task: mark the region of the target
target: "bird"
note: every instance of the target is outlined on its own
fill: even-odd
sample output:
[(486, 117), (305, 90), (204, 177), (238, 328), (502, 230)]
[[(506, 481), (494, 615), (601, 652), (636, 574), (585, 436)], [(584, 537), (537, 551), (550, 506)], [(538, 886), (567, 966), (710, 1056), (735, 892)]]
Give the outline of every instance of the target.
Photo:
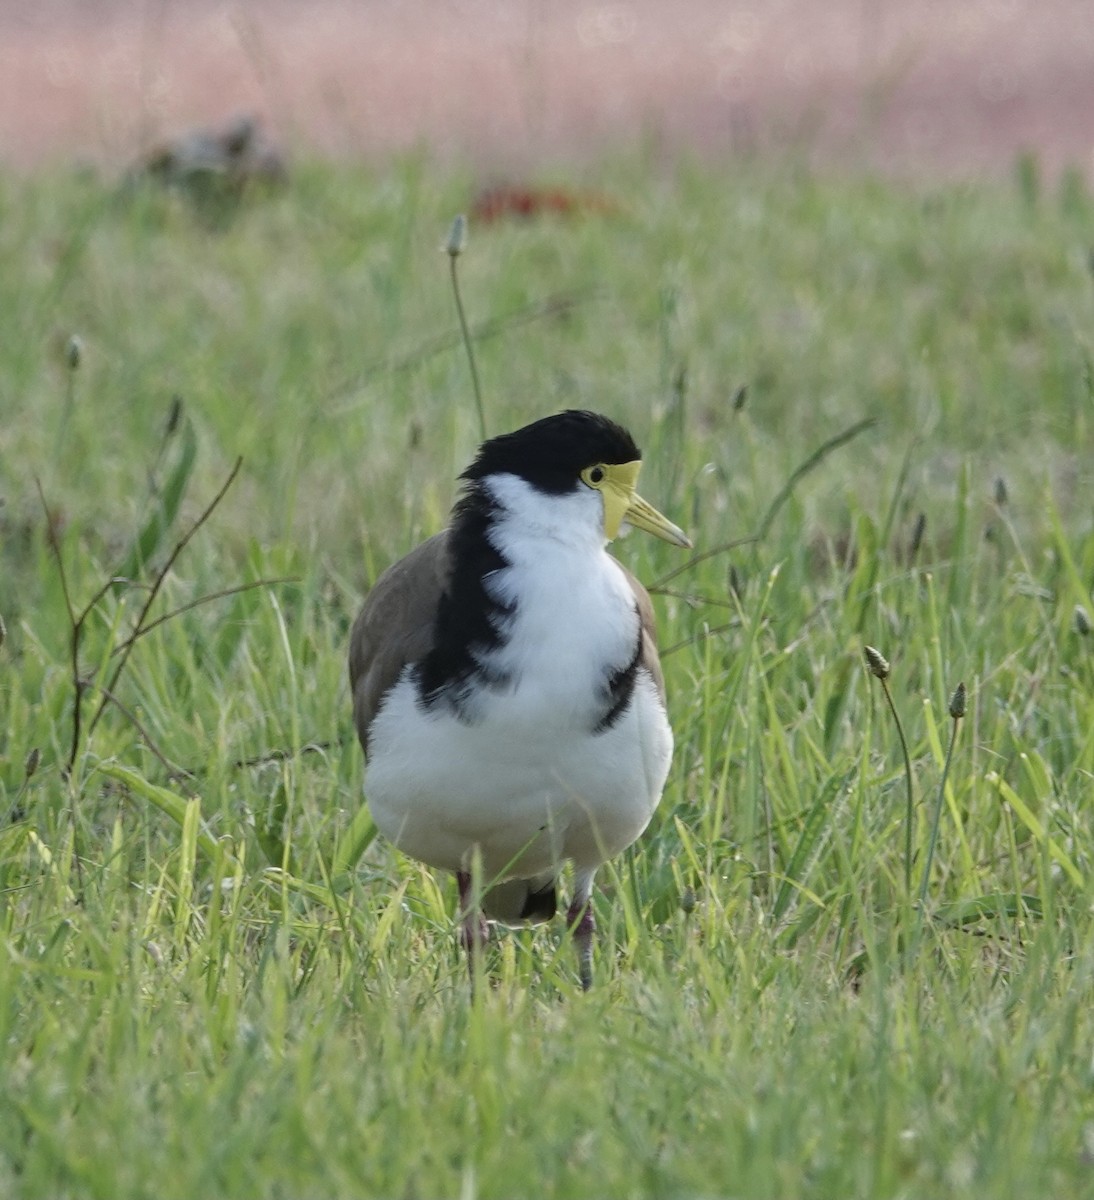
[(566, 914), (584, 991), (592, 985), (595, 924), (591, 899), (597, 869), (637, 840), (652, 818), (668, 775), (673, 748), (650, 596), (635, 576), (606, 550), (626, 524), (688, 549), (690, 538), (636, 492), (642, 453), (625, 427), (595, 412), (569, 409), (484, 441), (467, 469), (447, 526), (384, 571), (368, 594), (350, 634), (349, 669), (355, 727), (365, 756), (364, 794), (377, 829), (400, 851), (430, 867), (456, 874), (461, 936), (472, 977), (492, 922), (513, 925), (551, 921), (558, 911), (560, 873), (572, 863), (572, 897)]

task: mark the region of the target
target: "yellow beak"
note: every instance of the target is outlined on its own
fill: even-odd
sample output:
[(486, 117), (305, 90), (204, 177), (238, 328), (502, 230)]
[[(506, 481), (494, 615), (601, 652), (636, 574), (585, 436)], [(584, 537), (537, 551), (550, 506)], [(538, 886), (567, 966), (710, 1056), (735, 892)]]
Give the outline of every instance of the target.
[(617, 536), (624, 522), (683, 548), (691, 548), (692, 543), (686, 534), (637, 494), (636, 485), (641, 462), (637, 460), (629, 463), (605, 466), (605, 478), (600, 486), (603, 494), (605, 534), (610, 541)]

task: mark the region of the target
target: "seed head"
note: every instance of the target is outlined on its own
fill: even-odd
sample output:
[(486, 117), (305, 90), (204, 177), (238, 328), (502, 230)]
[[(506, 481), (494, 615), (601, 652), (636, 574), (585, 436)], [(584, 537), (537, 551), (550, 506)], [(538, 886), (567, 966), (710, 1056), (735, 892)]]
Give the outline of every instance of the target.
[(890, 665), (887, 659), (874, 647), (867, 645), (863, 648), (868, 667), (872, 675), (881, 680), (886, 680), (890, 673)]
[(29, 781), (33, 777), (37, 770), (40, 762), (40, 752), (38, 746), (31, 749), (26, 758), (24, 767), (25, 779)]
[(175, 434), (181, 421), (183, 406), (182, 397), (177, 393), (172, 395), (165, 430), (165, 436), (169, 437)]
[(735, 564), (731, 564), (729, 568), (727, 577), (728, 587), (731, 593), (738, 598), (742, 598), (744, 590), (745, 583), (740, 572)]
[(908, 556), (909, 562), (914, 561), (921, 547), (927, 526), (927, 515), (921, 511), (917, 514), (908, 548)]
[(1087, 636), (1091, 633), (1092, 629), (1091, 617), (1083, 605), (1077, 604), (1074, 609), (1073, 616), (1073, 626), (1076, 632), (1081, 636)]
[(1001, 475), (994, 480), (994, 500), (997, 506), (1001, 507), (1007, 503), (1009, 496), (1008, 488), (1005, 480)]
[(466, 249), (467, 231), (467, 225), (466, 216), (461, 213), (454, 218), (446, 242), (445, 249), (450, 257), (456, 258)]
[(79, 368), (83, 351), (83, 343), (81, 338), (77, 335), (73, 333), (68, 339), (65, 346), (64, 355), (66, 365), (71, 371), (75, 371)]
[(964, 717), (967, 710), (967, 690), (964, 682), (960, 682), (954, 691), (949, 703), (949, 714), (955, 721)]

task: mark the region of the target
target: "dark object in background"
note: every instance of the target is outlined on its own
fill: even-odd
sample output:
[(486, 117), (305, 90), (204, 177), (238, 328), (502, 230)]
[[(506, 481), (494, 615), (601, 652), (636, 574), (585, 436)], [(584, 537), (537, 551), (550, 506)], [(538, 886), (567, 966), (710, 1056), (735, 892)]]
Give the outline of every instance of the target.
[(129, 172), (128, 181), (132, 184), (148, 178), (185, 193), (198, 203), (211, 199), (237, 199), (253, 185), (274, 186), (284, 183), (287, 178), (287, 168), (284, 154), (255, 118), (241, 115), (220, 129), (197, 129), (185, 133), (152, 149)]
[(580, 191), (562, 187), (546, 187), (534, 185), (500, 184), (481, 190), (474, 199), (471, 210), (471, 217), (479, 222), (490, 223), (506, 218), (529, 219), (544, 215), (571, 217), (591, 215), (618, 216), (622, 210), (615, 201), (601, 193)]

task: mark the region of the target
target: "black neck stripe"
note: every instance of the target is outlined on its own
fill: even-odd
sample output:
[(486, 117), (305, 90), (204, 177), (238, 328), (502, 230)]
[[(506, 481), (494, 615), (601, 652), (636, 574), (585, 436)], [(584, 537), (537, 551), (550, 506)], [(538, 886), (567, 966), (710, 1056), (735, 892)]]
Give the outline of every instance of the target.
[[(599, 734), (612, 728), (629, 706), (634, 692), (642, 651), (642, 633), (641, 622), (639, 617), (637, 637), (633, 654), (627, 665), (609, 671), (606, 687), (608, 703), (607, 709), (594, 728), (594, 733)], [(635, 615), (639, 615), (635, 607)]]
[(441, 597), (435, 622), (433, 647), (416, 669), (419, 702), (428, 709), (445, 698), (464, 716), (468, 689), (478, 684), (503, 688), (510, 682), (484, 664), (483, 659), (504, 644), (515, 609), (487, 592), (486, 577), (509, 566), (508, 560), (494, 546), (486, 533), (499, 508), (482, 483), (470, 484), (455, 510), (449, 536), (449, 553), (452, 566), (448, 586)]

